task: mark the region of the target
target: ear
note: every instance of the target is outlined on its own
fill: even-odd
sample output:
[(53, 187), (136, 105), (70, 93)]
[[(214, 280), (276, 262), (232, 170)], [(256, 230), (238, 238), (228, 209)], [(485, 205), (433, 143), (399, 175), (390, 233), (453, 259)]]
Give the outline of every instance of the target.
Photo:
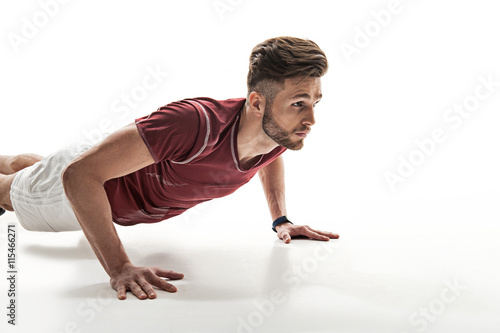
[(251, 112), (256, 116), (259, 117), (263, 117), (265, 109), (266, 103), (265, 97), (261, 94), (255, 91), (252, 91), (249, 96), (248, 100)]

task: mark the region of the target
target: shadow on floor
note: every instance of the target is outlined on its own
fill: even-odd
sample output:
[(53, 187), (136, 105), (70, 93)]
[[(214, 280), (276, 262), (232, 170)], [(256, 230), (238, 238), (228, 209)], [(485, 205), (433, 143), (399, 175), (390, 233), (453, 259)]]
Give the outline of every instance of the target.
[(53, 259), (71, 260), (88, 259), (97, 259), (86, 238), (82, 237), (76, 246), (50, 246), (34, 244), (28, 245), (24, 248), (28, 255), (51, 257)]
[[(273, 246), (259, 258), (252, 258), (252, 254), (247, 252), (246, 257), (241, 253), (229, 251), (223, 248), (194, 250), (188, 254), (176, 254), (161, 252), (151, 253), (142, 257), (134, 250), (129, 251), (134, 263), (139, 266), (155, 266), (178, 271), (185, 274), (185, 279), (170, 282), (177, 287), (178, 291), (174, 296), (166, 292), (158, 291), (158, 301), (166, 300), (185, 301), (200, 301), (221, 302), (269, 297), (269, 290), (281, 285), (283, 272), (289, 269), (290, 263), (289, 252), (291, 248), (287, 246), (282, 246), (277, 242), (277, 246)], [(29, 250), (39, 254), (68, 260), (77, 259), (93, 259), (97, 260), (88, 245), (82, 244), (85, 240), (84, 238), (77, 247), (64, 249), (53, 247), (31, 246)], [(65, 292), (65, 296), (72, 298), (103, 298), (116, 299), (116, 292), (105, 282), (72, 289)], [(136, 299), (129, 291), (127, 297)]]

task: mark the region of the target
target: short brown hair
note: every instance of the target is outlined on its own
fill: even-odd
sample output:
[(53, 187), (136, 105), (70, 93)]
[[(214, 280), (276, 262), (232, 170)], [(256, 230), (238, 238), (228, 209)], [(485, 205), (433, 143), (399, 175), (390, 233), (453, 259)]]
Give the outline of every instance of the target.
[(271, 104), (279, 91), (283, 89), (285, 79), (293, 77), (320, 77), (327, 73), (328, 67), (327, 59), (325, 54), (316, 43), (310, 40), (293, 37), (275, 37), (267, 40), (255, 46), (252, 51), (250, 57), (249, 70), (247, 78), (248, 95), (253, 91), (263, 94), (267, 102)]

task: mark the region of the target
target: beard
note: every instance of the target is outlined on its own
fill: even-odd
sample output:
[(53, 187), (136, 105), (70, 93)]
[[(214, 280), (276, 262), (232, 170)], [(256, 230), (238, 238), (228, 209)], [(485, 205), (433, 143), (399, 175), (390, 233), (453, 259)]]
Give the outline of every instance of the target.
[(299, 138), (297, 141), (291, 140), (295, 132), (305, 131), (309, 128), (306, 127), (289, 132), (287, 131), (277, 123), (272, 114), (271, 107), (273, 106), (266, 102), (263, 119), (262, 128), (265, 133), (274, 141), (278, 144), (288, 149), (293, 150), (300, 150), (304, 145), (303, 138)]

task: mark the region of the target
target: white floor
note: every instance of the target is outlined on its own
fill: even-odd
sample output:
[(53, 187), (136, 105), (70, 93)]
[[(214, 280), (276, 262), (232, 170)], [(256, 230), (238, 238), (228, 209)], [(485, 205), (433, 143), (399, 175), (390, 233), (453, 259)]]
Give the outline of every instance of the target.
[[(73, 1), (1, 1), (0, 5), (0, 28), (3, 44), (0, 72), (1, 109), (0, 154), (38, 153), (45, 156), (79, 139), (93, 141), (175, 100), (203, 96), (219, 99), (242, 97), (246, 94), (247, 61), (253, 47), (268, 38), (287, 35), (313, 39), (327, 54), (331, 70), (322, 80), (324, 98), (316, 109), (316, 123), (302, 151), (285, 153), (288, 214), (294, 222), (337, 232), (342, 238), (326, 243), (298, 240), (284, 246), (272, 232), (260, 184), (253, 181), (234, 194), (175, 219), (155, 225), (118, 228), (125, 247), (134, 264), (159, 266), (184, 273), (186, 279), (174, 282), (179, 290), (176, 294), (160, 293), (157, 300), (140, 301), (131, 296), (125, 301), (118, 301), (107, 277), (81, 232), (42, 235), (18, 229), (17, 327), (7, 325), (7, 224), (17, 221), (12, 213), (0, 217), (0, 332), (55, 333), (239, 332), (500, 333), (500, 160), (498, 156), (500, 113), (500, 56), (498, 8), (491, 0), (459, 1), (300, 1), (230, 0), (164, 1)], [(393, 193), (383, 175), (401, 169), (401, 159), (420, 158), (427, 156)], [(429, 150), (429, 141), (436, 129), (448, 138)], [(493, 83), (481, 86), (486, 77)]]
[[(220, 203), (213, 203), (201, 213), (155, 225), (117, 228), (132, 261), (140, 265), (157, 265), (184, 273), (186, 279), (174, 282), (179, 291), (175, 294), (160, 293), (157, 300), (138, 301), (131, 294), (126, 301), (118, 301), (108, 284), (108, 279), (81, 232), (46, 234), (27, 232), (18, 228), (18, 255), (19, 261), (17, 327), (6, 325), (5, 315), (1, 323), (2, 332), (312, 332), (454, 332), (500, 332), (500, 290), (498, 286), (500, 255), (500, 228), (487, 228), (498, 223), (498, 216), (483, 216), (478, 205), (477, 220), (463, 212), (467, 201), (473, 206), (477, 202), (470, 197), (445, 199), (434, 204), (443, 208), (443, 215), (425, 213), (432, 203), (380, 201), (369, 204), (355, 213), (350, 221), (329, 222), (331, 229), (342, 234), (340, 239), (324, 243), (294, 239), (290, 245), (282, 244), (268, 226), (257, 222), (249, 229), (231, 228), (232, 223), (245, 223), (256, 214), (251, 212), (239, 222), (218, 211)], [(12, 213), (2, 217), (1, 227), (2, 253), (5, 253), (6, 224), (17, 221)], [(2, 278), (2, 304), (6, 304), (7, 282)], [(456, 204), (457, 210), (445, 210), (451, 204)], [(6, 271), (5, 259), (1, 268)], [(371, 218), (373, 225), (367, 226)]]

